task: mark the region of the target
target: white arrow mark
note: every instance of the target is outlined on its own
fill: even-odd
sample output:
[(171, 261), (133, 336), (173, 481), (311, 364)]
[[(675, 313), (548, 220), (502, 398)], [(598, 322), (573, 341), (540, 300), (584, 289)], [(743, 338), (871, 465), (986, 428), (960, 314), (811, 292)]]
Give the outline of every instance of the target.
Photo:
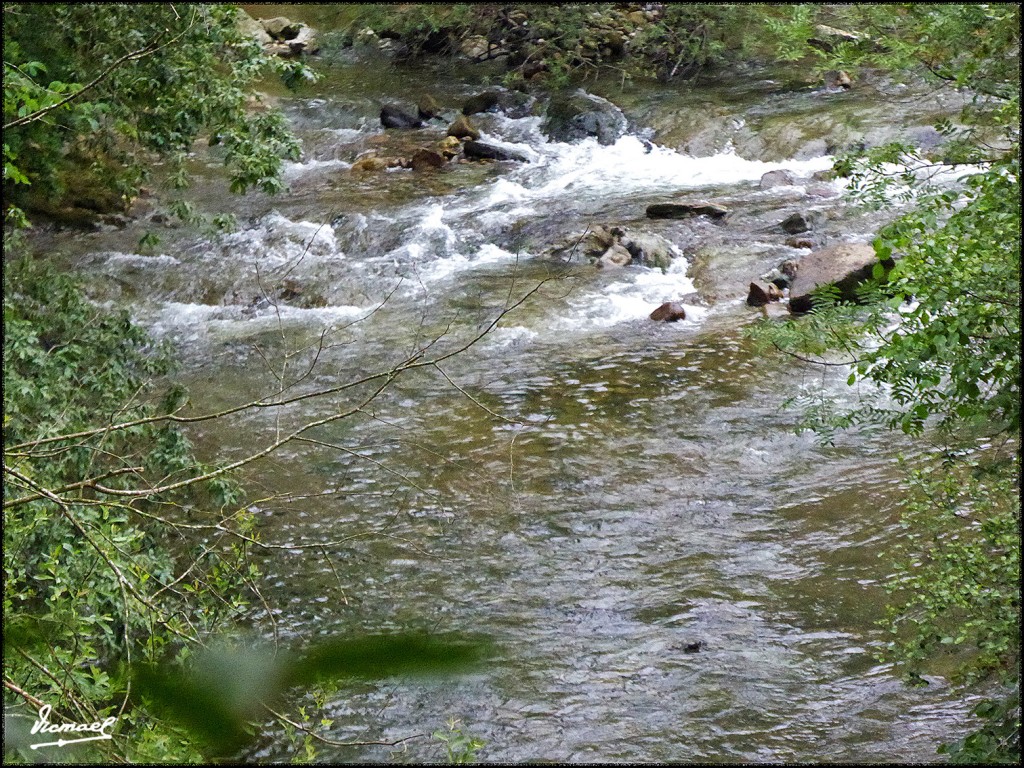
[(35, 749), (48, 746), (56, 746), (61, 747), (72, 744), (82, 742), (98, 740), (108, 740), (112, 738), (112, 734), (105, 734), (99, 736), (68, 740), (60, 740), (53, 742), (34, 744), (30, 745), (32, 749)]

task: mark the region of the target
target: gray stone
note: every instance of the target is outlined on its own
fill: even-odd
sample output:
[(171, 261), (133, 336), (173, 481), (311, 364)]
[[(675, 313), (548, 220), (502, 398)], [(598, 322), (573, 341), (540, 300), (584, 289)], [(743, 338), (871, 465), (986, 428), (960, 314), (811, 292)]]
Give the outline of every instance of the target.
[(541, 130), (551, 141), (574, 142), (595, 136), (602, 145), (611, 145), (626, 132), (627, 122), (625, 116), (619, 108), (607, 100), (579, 89), (570, 95), (554, 95), (548, 105), (546, 117), (541, 126)]
[(804, 212), (798, 212), (793, 214), (780, 223), (781, 228), (787, 233), (793, 235), (817, 229), (821, 227), (825, 220), (824, 214), (819, 211), (808, 211)]
[[(856, 287), (871, 278), (874, 267), (879, 261), (872, 246), (866, 244), (838, 243), (809, 254), (799, 261), (796, 274), (791, 283), (789, 307), (793, 313), (809, 312), (812, 308), (812, 292), (824, 286), (833, 285), (838, 289), (842, 301), (857, 301)], [(891, 259), (881, 262), (886, 270), (891, 269), (894, 263)]]
[(672, 244), (664, 238), (652, 233), (640, 233), (635, 235), (624, 235), (621, 240), (622, 245), (631, 253), (636, 263), (653, 268), (666, 269), (671, 265), (673, 259)]
[(299, 23), (295, 23), (284, 17), (277, 17), (270, 19), (260, 19), (259, 22), (267, 33), (275, 40), (282, 41), (287, 41), (293, 39), (298, 36), (300, 28), (304, 25)]
[(773, 170), (762, 175), (759, 184), (759, 189), (768, 189), (780, 186), (788, 186), (796, 184), (793, 176), (789, 171), (783, 170)]

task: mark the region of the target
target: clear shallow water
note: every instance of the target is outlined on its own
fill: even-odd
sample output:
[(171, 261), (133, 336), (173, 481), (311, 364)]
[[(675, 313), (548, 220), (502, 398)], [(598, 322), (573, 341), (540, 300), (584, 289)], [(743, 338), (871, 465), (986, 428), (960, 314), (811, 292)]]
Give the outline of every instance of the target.
[[(486, 135), (530, 155), (528, 165), (453, 165), (431, 176), (398, 169), (360, 178), (348, 168), (368, 146), (437, 141), (444, 127), (382, 141), (373, 94), (415, 100), (431, 73), (391, 81), (374, 68), (337, 66), (315, 93), (282, 101), (307, 147), (304, 159), (285, 170), (292, 192), (279, 198), (226, 199), (218, 186), (200, 184), (195, 195), (205, 209), (239, 216), (239, 231), (219, 238), (173, 229), (155, 256), (132, 251), (133, 231), (100, 233), (60, 245), (102, 299), (129, 304), (144, 323), (178, 345), (193, 400), (204, 412), (275, 391), (277, 374), (302, 379), (291, 392), (327, 388), (398, 364), (433, 338), (432, 355), (452, 351), (474, 339), (508, 305), (548, 281), (486, 336), (440, 367), (409, 370), (359, 415), (310, 432), (320, 445), (294, 444), (253, 468), (246, 481), (256, 494), (278, 495), (255, 505), (265, 540), (292, 546), (259, 557), (281, 639), (293, 642), (350, 631), (416, 628), (489, 633), (499, 654), (479, 673), (452, 680), (353, 686), (331, 702), (329, 738), (389, 742), (437, 730), (452, 715), (487, 742), (484, 761), (927, 762), (960, 725), (964, 707), (937, 681), (924, 691), (905, 689), (890, 669), (875, 662), (889, 566), (880, 554), (896, 535), (897, 453), (914, 451), (899, 439), (844, 435), (832, 449), (791, 433), (795, 416), (782, 403), (821, 374), (784, 358), (756, 355), (741, 330), (758, 316), (742, 304), (748, 281), (795, 254), (775, 225), (796, 209), (824, 209), (830, 239), (868, 239), (880, 220), (835, 198), (808, 195), (809, 175), (832, 164), (825, 153), (767, 162), (746, 158), (730, 146), (700, 157), (626, 136), (614, 145), (546, 143), (535, 118), (480, 117)], [(596, 270), (577, 257), (564, 262), (545, 255), (552, 244), (597, 223), (663, 235), (678, 251), (670, 270)], [(196, 429), (201, 451), (239, 457), (279, 431), (355, 406), (368, 394), (364, 387)], [(720, 200), (734, 211), (727, 223), (648, 221), (646, 205), (678, 194)], [(765, 98), (758, 84), (739, 94), (723, 88), (717, 100), (738, 112), (804, 115), (810, 98), (828, 115), (832, 101), (802, 92)], [(322, 749), (329, 760), (422, 762), (443, 757), (438, 743), (416, 738), (397, 748)], [(646, 319), (661, 302), (679, 299), (687, 306), (687, 320), (662, 326)], [(800, 177), (796, 187), (760, 191), (761, 174), (784, 167)], [(440, 96), (456, 106), (473, 87), (449, 78)], [(259, 757), (286, 758), (273, 731), (268, 729)], [(842, 392), (845, 375), (836, 371), (827, 383)], [(633, 93), (634, 110), (657, 110)]]

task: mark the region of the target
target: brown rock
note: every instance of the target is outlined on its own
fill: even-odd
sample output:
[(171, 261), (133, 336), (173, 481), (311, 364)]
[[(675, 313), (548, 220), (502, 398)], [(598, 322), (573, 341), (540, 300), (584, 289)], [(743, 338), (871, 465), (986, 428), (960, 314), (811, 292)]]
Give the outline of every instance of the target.
[(751, 282), (748, 295), (746, 302), (748, 306), (759, 307), (767, 305), (771, 300), (767, 291), (755, 282)]
[(437, 146), (438, 150), (445, 158), (450, 159), (458, 155), (461, 150), (461, 141), (457, 138), (452, 136), (448, 136), (439, 142)]
[(450, 125), (447, 131), (447, 136), (454, 137), (460, 139), (468, 139), (476, 141), (480, 138), (480, 132), (465, 115), (461, 115)]
[(441, 108), (437, 101), (428, 94), (424, 94), (419, 100), (417, 104), (418, 115), (421, 120), (428, 120), (440, 117)]
[(790, 247), (795, 248), (808, 249), (812, 249), (822, 244), (819, 241), (812, 237), (800, 236), (795, 236), (786, 239), (785, 244)]
[(410, 161), (410, 165), (413, 170), (418, 171), (441, 168), (447, 160), (440, 152), (424, 148), (419, 148), (413, 155)]
[(826, 72), (824, 78), (826, 86), (832, 88), (837, 88), (849, 89), (852, 85), (852, 79), (846, 71), (838, 70), (831, 70)]
[(376, 156), (370, 155), (357, 159), (352, 165), (350, 171), (354, 173), (358, 173), (375, 172), (383, 170), (389, 167), (387, 161)]
[(770, 282), (767, 286), (767, 290), (766, 291), (769, 301), (774, 302), (780, 301), (783, 296), (781, 289), (775, 284)]
[(653, 311), (650, 316), (650, 320), (662, 322), (674, 322), (685, 319), (686, 315), (684, 307), (677, 302), (666, 302)]

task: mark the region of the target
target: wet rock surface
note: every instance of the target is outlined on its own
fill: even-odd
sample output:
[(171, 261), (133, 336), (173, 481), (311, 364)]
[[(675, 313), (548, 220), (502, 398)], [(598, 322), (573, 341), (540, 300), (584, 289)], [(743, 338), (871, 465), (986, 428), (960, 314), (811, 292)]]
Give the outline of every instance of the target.
[[(838, 289), (841, 300), (853, 302), (857, 300), (856, 288), (871, 277), (874, 266), (879, 262), (872, 245), (853, 243), (837, 243), (803, 257), (797, 264), (795, 276), (791, 282), (789, 306), (793, 313), (807, 313), (813, 308), (813, 291), (824, 286), (833, 286)], [(893, 267), (893, 260), (881, 262), (886, 269)]]

